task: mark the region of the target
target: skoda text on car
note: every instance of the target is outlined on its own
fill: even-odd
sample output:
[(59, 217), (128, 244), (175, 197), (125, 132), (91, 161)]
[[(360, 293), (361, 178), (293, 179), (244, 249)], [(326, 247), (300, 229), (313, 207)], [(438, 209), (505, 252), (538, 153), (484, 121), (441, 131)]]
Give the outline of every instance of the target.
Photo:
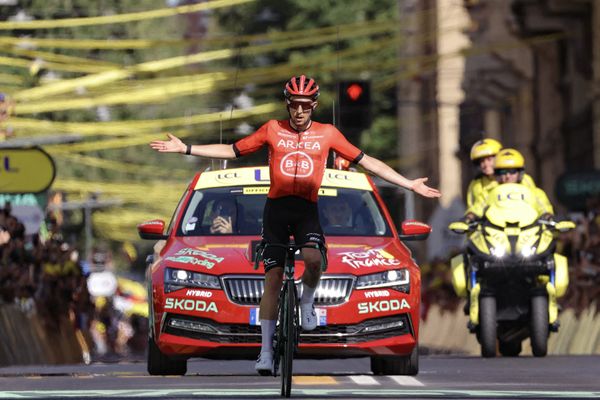
[[(262, 213), (269, 186), (269, 171), (267, 167), (248, 167), (198, 173), (184, 193), (168, 226), (162, 220), (153, 220), (138, 225), (141, 238), (161, 240), (155, 247), (157, 252), (148, 269), (148, 286), (150, 298), (150, 328), (148, 359), (148, 371), (152, 374), (185, 374), (187, 358), (193, 357), (240, 359), (256, 357), (260, 348), (259, 304), (264, 283), (262, 271), (252, 270), (256, 244), (260, 242)], [(319, 358), (371, 357), (371, 367), (374, 374), (416, 374), (418, 370), (418, 340), (420, 297), (420, 272), (403, 240), (425, 239), (431, 229), (418, 221), (404, 221), (399, 234), (371, 179), (361, 172), (326, 169), (319, 194), (319, 210), (328, 250), (328, 267), (316, 291), (315, 305), (319, 320), (316, 330), (301, 333), (298, 357)], [(234, 232), (222, 234), (214, 229), (214, 219), (223, 214), (224, 199), (229, 206), (227, 221)], [(300, 278), (303, 271), (303, 263), (299, 254), (296, 263), (297, 288), (301, 291)]]

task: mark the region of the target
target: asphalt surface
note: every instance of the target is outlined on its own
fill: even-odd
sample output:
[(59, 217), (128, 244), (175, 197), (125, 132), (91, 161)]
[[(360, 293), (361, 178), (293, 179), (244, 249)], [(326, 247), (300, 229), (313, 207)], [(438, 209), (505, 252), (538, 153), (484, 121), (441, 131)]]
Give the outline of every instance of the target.
[[(600, 356), (551, 356), (544, 358), (525, 357), (485, 359), (474, 357), (444, 356), (420, 356), (420, 372), (416, 377), (394, 376), (372, 376), (369, 359), (295, 360), (292, 397), (305, 399), (348, 398), (487, 398), (600, 398)], [(264, 399), (279, 398), (280, 378), (258, 376), (254, 374), (252, 361), (223, 361), (197, 359), (188, 361), (187, 376), (154, 377), (147, 375), (144, 362), (94, 363), (87, 365), (47, 366), (20, 366), (0, 368), (0, 398), (93, 398), (246, 399)]]

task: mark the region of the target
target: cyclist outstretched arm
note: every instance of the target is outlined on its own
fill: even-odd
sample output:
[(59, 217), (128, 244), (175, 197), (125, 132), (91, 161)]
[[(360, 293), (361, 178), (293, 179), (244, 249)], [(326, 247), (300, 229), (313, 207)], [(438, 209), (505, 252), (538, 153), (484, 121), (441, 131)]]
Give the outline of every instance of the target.
[(425, 183), (429, 178), (419, 178), (412, 180), (406, 178), (381, 161), (365, 154), (358, 163), (360, 165), (366, 170), (383, 179), (389, 182), (413, 191), (425, 197), (434, 198), (442, 196), (439, 190), (429, 187)]
[[(207, 145), (190, 145), (190, 155), (191, 155), (209, 158), (224, 159), (233, 159), (237, 157), (231, 144), (209, 144)], [(160, 152), (180, 153), (185, 154), (188, 149), (188, 146), (175, 136), (171, 134), (167, 134), (170, 140), (166, 141), (158, 140), (152, 141), (150, 144), (151, 148)]]

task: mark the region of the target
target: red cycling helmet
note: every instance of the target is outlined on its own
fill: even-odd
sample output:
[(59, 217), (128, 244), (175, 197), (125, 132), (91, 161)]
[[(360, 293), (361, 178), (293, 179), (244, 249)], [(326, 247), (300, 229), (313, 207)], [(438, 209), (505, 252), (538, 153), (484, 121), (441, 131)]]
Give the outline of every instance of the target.
[(304, 75), (299, 76), (301, 77), (292, 77), (286, 84), (284, 90), (284, 94), (285, 98), (289, 100), (293, 96), (301, 96), (310, 97), (313, 101), (317, 99), (319, 95), (319, 87), (313, 79), (309, 78)]

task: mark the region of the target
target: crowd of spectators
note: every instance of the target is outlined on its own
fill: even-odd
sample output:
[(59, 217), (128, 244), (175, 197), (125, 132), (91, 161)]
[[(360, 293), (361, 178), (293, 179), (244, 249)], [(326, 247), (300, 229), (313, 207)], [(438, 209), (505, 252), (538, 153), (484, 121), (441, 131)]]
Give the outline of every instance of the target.
[(578, 224), (575, 230), (561, 235), (558, 251), (566, 256), (569, 260), (570, 281), (567, 293), (560, 303), (565, 307), (573, 308), (577, 314), (588, 308), (591, 304), (595, 303), (600, 311), (600, 198), (593, 198), (588, 201), (588, 212), (576, 215), (571, 218)]
[(75, 329), (80, 331), (85, 342), (86, 351), (97, 359), (110, 359), (133, 353), (143, 354), (145, 343), (141, 345), (135, 332), (143, 330), (137, 316), (132, 319), (126, 318), (114, 307), (111, 298), (104, 299), (94, 298), (89, 292), (87, 279), (90, 273), (90, 265), (80, 260), (79, 252), (62, 238), (55, 220), (51, 218), (46, 221), (47, 233), (26, 235), (25, 226), (11, 214), (10, 204), (6, 204), (0, 211), (0, 305), (15, 305), (30, 316), (38, 317), (47, 331), (61, 332), (61, 329)]
[(12, 215), (10, 204), (7, 203), (0, 211), (0, 304), (16, 304), (26, 313), (39, 315), (47, 329), (60, 330), (64, 320), (68, 320), (93, 312), (93, 306), (87, 289), (85, 275), (81, 268), (78, 252), (62, 239), (59, 233), (50, 230), (47, 235), (37, 234), (26, 236), (25, 226)]

